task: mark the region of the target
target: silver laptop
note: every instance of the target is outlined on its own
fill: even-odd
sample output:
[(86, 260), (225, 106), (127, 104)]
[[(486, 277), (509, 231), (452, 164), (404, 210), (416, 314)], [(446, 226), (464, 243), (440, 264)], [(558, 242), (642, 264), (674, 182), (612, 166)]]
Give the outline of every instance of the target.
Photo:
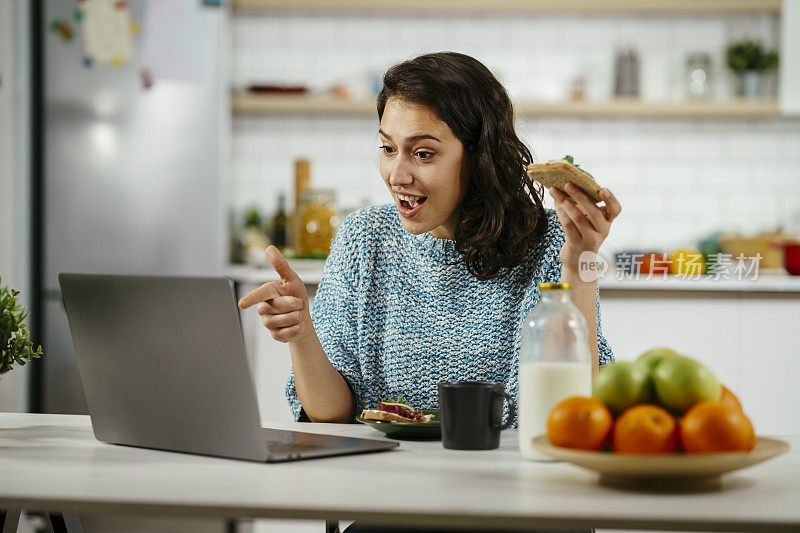
[(96, 438), (109, 443), (257, 461), (275, 462), (386, 450), (398, 446), (396, 442), (354, 438), (261, 428), (256, 394), (247, 359), (233, 283), (229, 278), (197, 278), (75, 274), (60, 273), (59, 280), (81, 378)]

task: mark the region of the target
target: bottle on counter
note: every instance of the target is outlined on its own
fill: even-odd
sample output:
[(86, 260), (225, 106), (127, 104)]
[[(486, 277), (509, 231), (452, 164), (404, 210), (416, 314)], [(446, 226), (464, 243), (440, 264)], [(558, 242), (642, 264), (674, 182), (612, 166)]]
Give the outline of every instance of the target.
[(311, 188), (311, 161), (305, 158), (295, 159), (295, 176), (294, 205), (291, 224), (290, 223), (287, 245), (290, 249), (291, 254), (300, 254), (298, 249), (301, 230), (299, 218), (302, 196), (303, 192)]
[(282, 252), (284, 250), (287, 244), (287, 233), (288, 217), (285, 206), (286, 201), (286, 197), (284, 193), (280, 193), (278, 200), (278, 208), (271, 221), (271, 236), (272, 244), (279, 248)]
[(521, 349), (519, 359), (519, 446), (524, 458), (528, 460), (551, 461), (552, 459), (537, 452), (532, 445), (533, 438), (546, 433), (546, 424), (549, 413), (556, 404), (567, 397), (576, 395), (592, 396), (592, 358), (588, 340), (588, 330), (584, 317), (570, 299), (570, 283), (539, 283), (540, 299), (527, 316), (523, 324)]
[(244, 250), (244, 246), (242, 240), (242, 228), (235, 210), (231, 209), (228, 214), (229, 242), (229, 260), (230, 264), (241, 264), (245, 263)]

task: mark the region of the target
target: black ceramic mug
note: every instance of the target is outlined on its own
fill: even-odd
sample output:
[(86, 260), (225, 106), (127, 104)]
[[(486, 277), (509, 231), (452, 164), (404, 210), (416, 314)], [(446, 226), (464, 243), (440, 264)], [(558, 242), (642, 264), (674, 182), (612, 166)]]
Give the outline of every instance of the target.
[[(516, 411), (514, 399), (506, 392), (502, 383), (483, 381), (460, 381), (458, 382), (443, 382), (438, 385), (438, 393), (440, 409), (441, 429), (443, 446), (450, 449), (473, 450), (495, 449), (499, 447), (500, 431), (509, 428), (515, 419)], [(508, 420), (502, 423), (503, 402), (508, 401)]]

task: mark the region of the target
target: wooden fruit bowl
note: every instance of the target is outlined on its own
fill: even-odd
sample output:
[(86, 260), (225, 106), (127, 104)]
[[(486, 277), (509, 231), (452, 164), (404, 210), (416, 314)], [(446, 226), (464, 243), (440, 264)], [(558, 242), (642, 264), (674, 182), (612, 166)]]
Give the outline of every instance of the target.
[(553, 446), (544, 434), (533, 439), (533, 447), (545, 455), (599, 472), (601, 484), (628, 489), (664, 491), (693, 491), (714, 490), (720, 488), (722, 475), (729, 472), (754, 465), (789, 451), (789, 444), (777, 439), (758, 437), (755, 448), (749, 452), (736, 452), (689, 454), (682, 453), (641, 455), (631, 454), (622, 454), (606, 451), (589, 451)]

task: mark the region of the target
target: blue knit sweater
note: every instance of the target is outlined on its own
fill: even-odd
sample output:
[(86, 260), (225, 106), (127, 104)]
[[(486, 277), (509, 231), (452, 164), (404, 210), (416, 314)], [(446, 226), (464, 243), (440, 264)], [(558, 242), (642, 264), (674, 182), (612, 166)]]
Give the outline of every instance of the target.
[[(312, 310), (312, 320), (326, 355), (348, 383), (355, 396), (355, 414), (374, 406), (379, 400), (401, 396), (416, 408), (438, 408), (437, 386), (439, 382), (461, 380), (490, 380), (504, 383), (507, 391), (518, 400), (518, 362), (522, 321), (539, 299), (538, 282), (559, 282), (561, 272), (560, 249), (564, 242), (563, 230), (553, 210), (547, 210), (548, 229), (540, 245), (528, 255), (528, 259), (505, 276), (481, 282), (469, 274), (462, 262), (450, 265), (460, 257), (451, 240), (439, 239), (427, 234), (413, 235), (403, 228), (395, 206), (389, 204), (361, 209), (346, 218), (339, 230), (325, 265)], [(613, 361), (613, 354), (601, 332), (599, 298), (597, 308), (597, 331), (600, 365)], [(300, 417), (301, 409), (292, 374), (285, 390), (296, 420)]]

